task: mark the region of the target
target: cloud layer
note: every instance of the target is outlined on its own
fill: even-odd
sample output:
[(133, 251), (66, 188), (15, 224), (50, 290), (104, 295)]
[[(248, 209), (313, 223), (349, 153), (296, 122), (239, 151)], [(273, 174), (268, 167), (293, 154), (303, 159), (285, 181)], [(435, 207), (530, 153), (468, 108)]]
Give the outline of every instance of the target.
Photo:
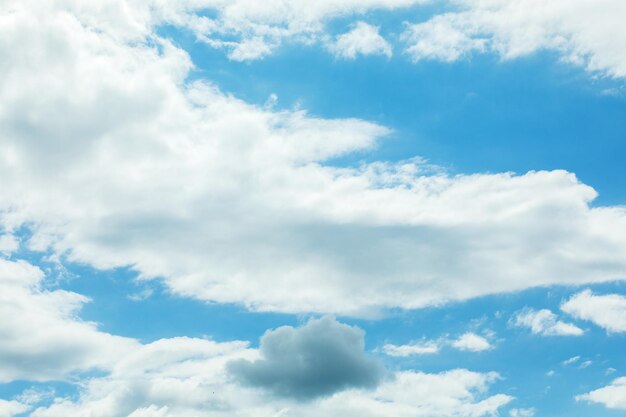
[[(372, 363), (363, 359), (362, 346), (353, 346), (362, 342), (363, 333), (359, 330), (339, 323), (330, 318), (313, 321), (298, 329), (279, 328), (266, 334), (260, 350), (252, 349), (244, 342), (219, 343), (203, 339), (181, 338), (163, 339), (137, 347), (123, 358), (117, 361), (106, 376), (92, 378), (84, 383), (78, 397), (58, 397), (49, 405), (35, 408), (31, 417), (58, 417), (71, 415), (78, 417), (134, 417), (251, 416), (349, 416), (382, 417), (391, 415), (403, 417), (413, 416), (436, 417), (440, 416), (477, 417), (492, 415), (511, 401), (512, 397), (502, 394), (488, 395), (489, 387), (499, 376), (494, 373), (480, 373), (457, 369), (435, 374), (407, 371), (392, 373), (376, 387), (372, 386), (367, 389), (353, 389), (355, 366), (363, 366), (366, 373), (373, 370)], [(285, 397), (243, 384), (232, 375), (234, 364), (251, 363), (259, 367), (259, 359), (290, 367), (288, 379), (281, 375), (280, 380), (284, 387), (291, 383), (290, 394), (297, 392), (306, 395), (323, 393), (334, 394), (312, 401), (303, 401), (290, 395)], [(293, 361), (298, 360), (323, 367), (329, 356), (319, 357), (319, 349), (331, 346), (328, 354), (338, 353), (337, 348), (348, 350), (340, 354), (341, 358), (352, 360), (350, 367), (340, 363), (331, 378), (311, 378), (317, 371), (310, 366), (301, 366)], [(268, 360), (268, 350), (285, 336), (291, 339), (296, 338), (299, 344), (287, 343), (287, 361), (272, 357)], [(316, 383), (316, 392), (309, 390), (302, 385), (306, 381)], [(343, 371), (348, 371), (348, 379), (336, 378)], [(300, 358), (294, 357), (298, 351), (304, 354)], [(309, 355), (310, 351), (317, 351), (316, 356)], [(330, 386), (322, 389), (320, 383)], [(353, 356), (361, 357), (355, 362)], [(364, 382), (359, 376), (358, 383)]]
[(363, 315), (394, 307), (415, 308), (484, 295), (559, 283), (576, 284), (622, 279), (626, 276), (626, 212), (620, 207), (591, 208), (596, 192), (578, 181), (573, 174), (562, 171), (451, 176), (428, 168), (418, 159), (395, 163), (379, 162), (340, 168), (324, 164), (330, 158), (371, 149), (389, 133), (389, 129), (363, 120), (315, 118), (302, 111), (275, 111), (252, 106), (227, 94), (207, 82), (185, 82), (192, 65), (186, 53), (155, 33), (152, 23), (163, 21), (158, 8), (135, 11), (136, 4), (126, 5), (134, 13), (121, 15), (122, 0), (110, 2), (108, 7), (66, 2), (2, 4), (0, 55), (8, 57), (0, 67), (0, 104), (0, 174), (5, 181), (0, 193), (0, 222), (8, 234), (26, 226), (33, 235), (22, 243), (31, 249), (52, 252), (57, 258), (86, 263), (98, 268), (131, 267), (144, 279), (162, 279), (173, 293), (214, 302), (241, 304), (256, 311), (321, 312)]

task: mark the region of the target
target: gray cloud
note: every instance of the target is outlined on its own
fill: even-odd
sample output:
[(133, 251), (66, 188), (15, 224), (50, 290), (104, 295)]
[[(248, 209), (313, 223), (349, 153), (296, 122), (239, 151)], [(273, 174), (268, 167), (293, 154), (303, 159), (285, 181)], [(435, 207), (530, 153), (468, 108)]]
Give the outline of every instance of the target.
[(311, 320), (305, 325), (299, 328), (285, 326), (265, 333), (261, 340), (260, 352), (263, 358), (253, 362), (245, 360), (231, 361), (228, 366), (229, 371), (243, 384), (269, 390), (276, 395), (304, 400), (331, 394), (349, 388), (372, 388), (378, 384), (384, 373), (384, 368), (376, 359), (368, 357), (364, 350), (364, 333), (361, 329), (337, 322), (333, 317), (328, 316), (317, 320)]

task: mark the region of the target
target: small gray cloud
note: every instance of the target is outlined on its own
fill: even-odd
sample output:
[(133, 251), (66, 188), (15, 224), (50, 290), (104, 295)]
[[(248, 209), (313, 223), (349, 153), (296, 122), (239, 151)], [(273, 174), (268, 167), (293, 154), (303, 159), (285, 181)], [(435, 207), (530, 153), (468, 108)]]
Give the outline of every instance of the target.
[(266, 389), (279, 396), (288, 397), (304, 400), (331, 394), (349, 388), (371, 388), (376, 386), (384, 375), (384, 369), (380, 362), (366, 355), (364, 348), (364, 333), (361, 329), (337, 322), (333, 317), (328, 316), (323, 318), (311, 320), (305, 325), (299, 328), (286, 326), (273, 330), (267, 331), (261, 339), (260, 351), (262, 358), (253, 362), (246, 360), (238, 360), (228, 363), (228, 369), (242, 384)]

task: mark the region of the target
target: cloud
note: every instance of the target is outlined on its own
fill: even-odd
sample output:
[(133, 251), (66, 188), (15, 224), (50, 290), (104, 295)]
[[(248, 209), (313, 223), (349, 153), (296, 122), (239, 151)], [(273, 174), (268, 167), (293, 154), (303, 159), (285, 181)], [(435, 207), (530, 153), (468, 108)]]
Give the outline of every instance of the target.
[(443, 16), (437, 16), (426, 22), (408, 26), (402, 37), (409, 45), (406, 50), (414, 62), (426, 59), (440, 60), (446, 62), (453, 62), (470, 53), (475, 51), (480, 52), (485, 50), (486, 40), (469, 36), (462, 28), (454, 27), (459, 24), (447, 14)]
[[(361, 119), (324, 119), (299, 111), (255, 107), (223, 92), (207, 81), (187, 81), (192, 65), (187, 53), (156, 33), (154, 25), (163, 21), (169, 2), (148, 9), (119, 0), (107, 4), (65, 1), (43, 3), (30, 1), (1, 5), (0, 87), (0, 178), (0, 222), (5, 233), (27, 230), (21, 244), (28, 249), (49, 253), (56, 260), (82, 263), (101, 269), (130, 267), (142, 279), (161, 279), (172, 293), (218, 303), (236, 303), (254, 311), (313, 312), (370, 316), (388, 308), (415, 308), (552, 284), (580, 284), (624, 278), (626, 270), (626, 211), (619, 207), (590, 207), (597, 193), (566, 171), (461, 175), (434, 172), (421, 159), (393, 162), (377, 161), (354, 167), (335, 167), (327, 161), (339, 156), (372, 150), (390, 133), (390, 129)], [(265, 13), (265, 1), (247, 10), (239, 3), (238, 13)]]
[(3, 336), (3, 341), (0, 345), (0, 382), (8, 382), (22, 379), (39, 381), (66, 379), (72, 374), (97, 369), (106, 371), (118, 360), (138, 344), (132, 339), (115, 336), (99, 331), (94, 323), (85, 322), (76, 317), (76, 313), (88, 299), (78, 294), (61, 290), (47, 290), (42, 287), (44, 275), (41, 270), (23, 261), (11, 261), (0, 259), (0, 317), (9, 318), (0, 321), (0, 332)]
[(580, 356), (576, 355), (578, 356), (574, 356), (562, 362), (562, 365), (565, 366), (570, 365), (579, 361), (580, 360)]
[(373, 388), (377, 386), (384, 374), (382, 366), (378, 361), (367, 356), (364, 350), (364, 333), (360, 329), (337, 322), (334, 318), (328, 316), (318, 320), (311, 320), (305, 325), (297, 329), (289, 326), (282, 327), (265, 333), (261, 340), (260, 353), (262, 357), (252, 362), (244, 360), (234, 361), (229, 364), (229, 370), (243, 384), (269, 390), (279, 396), (290, 397), (304, 400), (327, 395), (350, 388)]
[(436, 59), (444, 61), (454, 61), (472, 53), (488, 52), (497, 54), (504, 59), (512, 59), (544, 50), (557, 52), (563, 61), (582, 66), (588, 70), (616, 77), (626, 77), (626, 53), (621, 46), (626, 42), (626, 33), (621, 29), (622, 21), (620, 17), (626, 15), (626, 5), (620, 0), (609, 0), (598, 2), (591, 0), (555, 0), (548, 3), (537, 0), (452, 0), (447, 2), (455, 7), (455, 11), (438, 14), (423, 22), (407, 26), (404, 37), (408, 44), (407, 53), (416, 61), (423, 59)]
[(589, 392), (589, 393), (576, 396), (576, 401), (584, 401), (602, 404), (608, 408), (622, 410), (626, 410), (626, 377), (622, 377), (616, 379), (610, 384), (602, 388)]
[[(391, 11), (425, 3), (425, 0), (372, 0), (360, 1), (352, 0), (311, 2), (306, 0), (251, 2), (247, 0), (239, 0), (224, 2), (205, 0), (186, 7), (179, 2), (170, 5), (164, 2), (157, 2), (161, 18), (171, 24), (187, 28), (194, 32), (198, 39), (213, 47), (225, 49), (232, 60), (252, 60), (266, 56), (285, 43), (313, 44), (322, 41), (329, 36), (326, 24), (334, 19), (342, 17), (356, 17), (375, 10), (386, 10)], [(389, 44), (381, 38), (376, 28), (358, 21), (352, 31), (338, 37), (336, 46), (331, 49), (334, 53), (346, 58), (353, 59), (359, 54), (381, 53), (388, 56), (392, 53)], [(209, 10), (215, 14), (213, 17), (199, 16), (195, 12), (200, 9)]]
[(27, 405), (21, 403), (17, 401), (9, 401), (0, 399), (0, 417), (12, 417), (23, 413), (29, 410), (31, 408)]
[(577, 294), (561, 305), (561, 310), (570, 315), (578, 319), (590, 321), (603, 328), (610, 333), (626, 332), (626, 297), (617, 294), (603, 295), (594, 295), (591, 290), (585, 290)]
[[(436, 374), (407, 371), (393, 373), (372, 390), (349, 389), (312, 401), (302, 401), (276, 396), (268, 397), (266, 391), (240, 384), (230, 371), (233, 361), (244, 360), (251, 363), (264, 357), (264, 346), (259, 350), (249, 348), (247, 341), (221, 343), (209, 340), (180, 337), (160, 340), (138, 347), (116, 363), (108, 374), (83, 381), (79, 396), (58, 397), (48, 406), (39, 407), (32, 412), (32, 417), (65, 417), (69, 415), (77, 417), (134, 417), (255, 416), (312, 417), (316, 416), (341, 417), (348, 415), (367, 417), (385, 417), (391, 415), (401, 417), (437, 417), (441, 416), (476, 417), (493, 415), (514, 398), (503, 394), (489, 395), (490, 385), (499, 378), (497, 374), (472, 372), (464, 369), (456, 369)], [(301, 332), (308, 326), (320, 326), (325, 330), (332, 330), (324, 336), (338, 338), (339, 343), (344, 342), (347, 334), (357, 339), (364, 337), (360, 331), (325, 318), (289, 332)], [(286, 328), (280, 328), (275, 331), (284, 334)]]
[(467, 351), (477, 352), (489, 350), (493, 348), (493, 347), (487, 339), (472, 332), (469, 332), (464, 334), (457, 339), (453, 341), (451, 345), (458, 350)]
[(368, 24), (364, 22), (357, 22), (351, 31), (338, 36), (334, 44), (330, 45), (330, 50), (337, 56), (347, 59), (354, 59), (359, 55), (385, 55), (390, 58), (392, 54), (391, 46), (379, 33), (379, 28)]
[(523, 409), (519, 408), (514, 408), (516, 409), (511, 409), (509, 412), (510, 417), (533, 417), (535, 414), (535, 409), (533, 408), (527, 408)]
[(519, 327), (526, 327), (531, 329), (531, 333), (546, 336), (579, 336), (585, 332), (573, 324), (560, 321), (554, 313), (547, 309), (535, 310), (529, 308), (525, 308), (517, 313), (511, 320), (512, 324)]
[(436, 341), (427, 341), (425, 342), (420, 342), (403, 345), (385, 344), (382, 349), (382, 350), (386, 355), (394, 357), (406, 357), (416, 355), (434, 354), (439, 352), (439, 347)]

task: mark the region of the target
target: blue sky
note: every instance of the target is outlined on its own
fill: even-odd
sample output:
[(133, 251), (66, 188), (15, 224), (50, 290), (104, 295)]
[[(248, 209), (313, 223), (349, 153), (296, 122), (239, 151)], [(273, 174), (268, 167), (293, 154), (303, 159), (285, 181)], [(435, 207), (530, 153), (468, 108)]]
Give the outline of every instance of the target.
[(179, 2), (111, 0), (89, 6), (67, 1), (0, 6), (0, 77), (6, 81), (0, 94), (0, 296), (0, 417), (108, 416), (113, 417), (260, 416), (618, 416), (626, 412), (626, 217), (624, 188), (626, 144), (626, 32), (620, 26), (626, 7), (620, 2), (557, 1), (545, 6), (530, 0), (450, 1), (384, 0)]

